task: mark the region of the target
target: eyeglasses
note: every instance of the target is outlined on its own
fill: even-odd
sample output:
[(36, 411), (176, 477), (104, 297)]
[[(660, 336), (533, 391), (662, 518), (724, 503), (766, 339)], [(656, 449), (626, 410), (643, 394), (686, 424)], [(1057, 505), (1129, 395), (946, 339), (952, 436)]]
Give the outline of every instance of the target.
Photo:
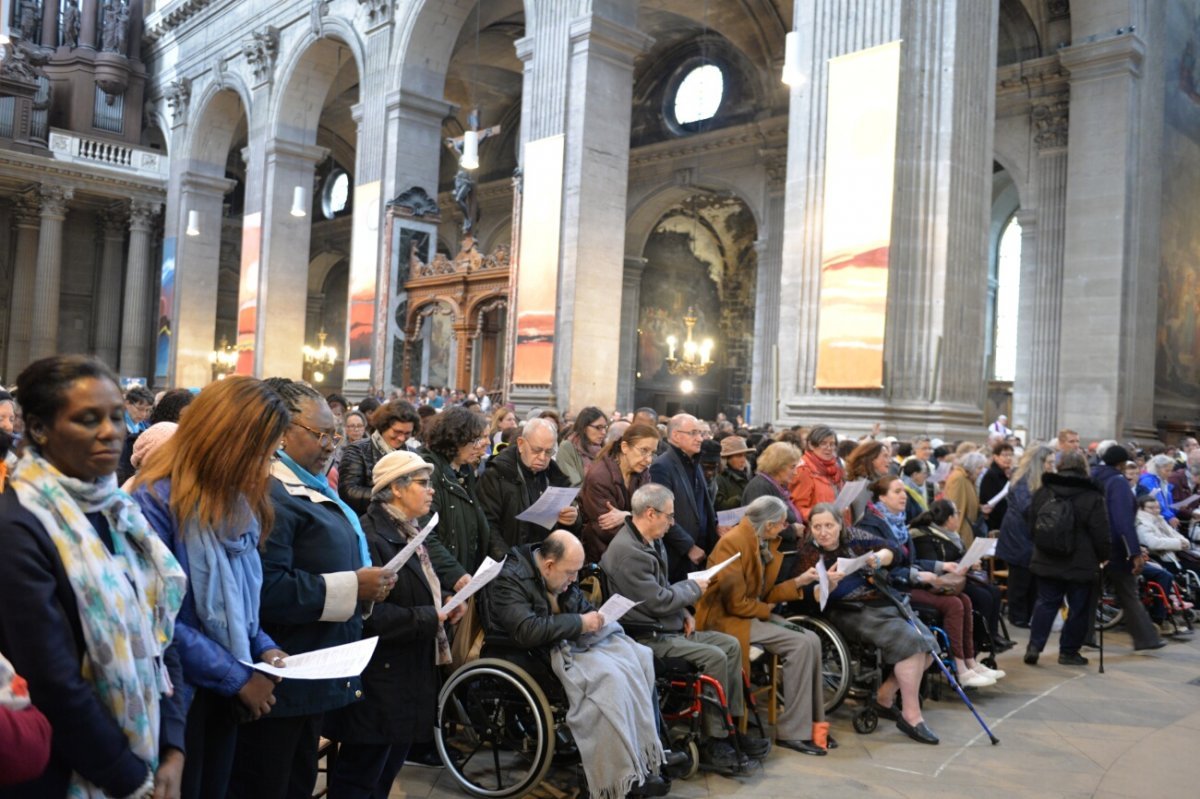
[(827, 449), (832, 450), (837, 448), (837, 442), (834, 440), (827, 440), (813, 445), (813, 449)]
[(699, 429), (695, 429), (691, 430), (681, 430), (675, 431), (681, 434), (693, 437), (703, 435), (703, 431)]
[(603, 432), (608, 430), (609, 425), (605, 423), (595, 423), (587, 426), (591, 429)]
[(657, 508), (653, 508), (657, 513), (661, 515), (666, 517), (672, 524), (675, 520), (675, 516), (674, 512), (667, 513)]
[(409, 481), (411, 484), (415, 484), (424, 488), (430, 487), (431, 481), (429, 478), (415, 478)]
[(334, 448), (339, 445), (344, 438), (339, 434), (320, 431), (309, 427), (296, 421), (290, 423), (305, 430), (317, 437), (320, 448), (327, 448), (331, 443)]
[(528, 448), (531, 457), (539, 457), (544, 455), (552, 458), (556, 455), (557, 446), (555, 445), (545, 448), (539, 448), (532, 446), (529, 442), (522, 439)]
[(656, 448), (634, 447), (634, 450), (640, 457), (645, 458), (650, 457), (656, 454)]

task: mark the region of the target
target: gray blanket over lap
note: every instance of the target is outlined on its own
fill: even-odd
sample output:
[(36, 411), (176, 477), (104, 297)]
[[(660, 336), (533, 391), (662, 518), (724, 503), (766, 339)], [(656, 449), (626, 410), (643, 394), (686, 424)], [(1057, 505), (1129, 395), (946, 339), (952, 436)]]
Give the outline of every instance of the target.
[(610, 624), (598, 634), (582, 636), (577, 643), (562, 642), (551, 650), (552, 668), (564, 686), (570, 704), (566, 719), (580, 752), (590, 795), (596, 799), (623, 799), (627, 793), (661, 765), (665, 756), (657, 731), (652, 689), (654, 681), (653, 658), (650, 650), (620, 633), (618, 625)]

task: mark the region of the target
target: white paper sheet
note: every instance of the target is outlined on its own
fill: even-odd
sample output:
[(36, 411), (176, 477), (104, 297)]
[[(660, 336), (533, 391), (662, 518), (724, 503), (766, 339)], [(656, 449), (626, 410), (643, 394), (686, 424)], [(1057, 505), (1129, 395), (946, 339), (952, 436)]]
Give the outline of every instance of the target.
[(827, 569), (826, 569), (823, 558), (819, 557), (816, 564), (816, 568), (818, 579), (819, 605), (820, 610), (824, 610), (828, 601), (830, 593), (830, 586)]
[(738, 507), (738, 508), (717, 512), (717, 524), (720, 526), (731, 527), (739, 523), (746, 511), (747, 506)]
[(1197, 502), (1200, 502), (1200, 493), (1196, 493), (1190, 497), (1170, 505), (1171, 509), (1176, 510), (1183, 510), (1189, 508)]
[(440, 515), (435, 512), (429, 521), (412, 540), (407, 543), (391, 560), (382, 567), (386, 571), (396, 574), (411, 557), (437, 524)]
[(689, 572), (687, 576), (687, 580), (709, 580), (724, 568), (741, 556), (740, 551), (733, 556), (726, 560), (710, 568), (694, 572)]
[(967, 570), (971, 569), (985, 557), (993, 556), (995, 553), (998, 539), (992, 538), (976, 538), (960, 562), (960, 567), (965, 566)]
[(442, 606), (442, 610), (447, 614), (463, 603), (495, 578), (500, 572), (506, 559), (497, 562), (486, 556), (484, 560), (466, 585)]
[(836, 569), (844, 576), (848, 576), (861, 568), (873, 560), (875, 556), (874, 551), (854, 558), (837, 558)]
[(1006, 483), (1002, 490), (989, 500), (983, 504), (988, 505), (994, 508), (996, 504), (1004, 499), (1008, 493), (1011, 485), (1010, 483)]
[(943, 483), (948, 477), (954, 465), (948, 461), (942, 461), (938, 466), (931, 478), (936, 483)]
[(867, 483), (866, 479), (860, 479), (848, 482), (843, 486), (836, 499), (834, 505), (839, 513), (845, 511), (865, 488)]
[(632, 600), (619, 594), (612, 594), (602, 606), (598, 609), (604, 619), (605, 624), (616, 622), (621, 618), (631, 609), (641, 603)]
[(534, 504), (516, 516), (516, 519), (536, 524), (548, 530), (554, 530), (558, 523), (557, 519), (560, 512), (572, 503), (580, 491), (579, 487), (572, 488), (551, 486), (547, 488)]
[(284, 657), (284, 667), (276, 667), (266, 663), (245, 664), (262, 673), (287, 679), (303, 679), (307, 680), (328, 679), (343, 679), (360, 675), (369, 662), (378, 642), (377, 636), (347, 644)]

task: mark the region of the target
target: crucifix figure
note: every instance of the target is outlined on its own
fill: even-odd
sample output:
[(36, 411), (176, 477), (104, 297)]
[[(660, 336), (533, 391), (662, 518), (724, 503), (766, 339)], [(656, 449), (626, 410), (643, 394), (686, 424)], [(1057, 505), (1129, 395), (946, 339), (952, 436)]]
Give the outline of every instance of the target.
[[(454, 199), (463, 214), (463, 238), (470, 237), (479, 220), (480, 214), (475, 194), (475, 181), (470, 175), (467, 168), (461, 165), (464, 149), (464, 136), (444, 138), (444, 144), (455, 156), (460, 165), (455, 178)], [(473, 109), (468, 116), (468, 130), (477, 130), (479, 143), (501, 132), (501, 126), (497, 125), (485, 129), (479, 130), (479, 109)]]

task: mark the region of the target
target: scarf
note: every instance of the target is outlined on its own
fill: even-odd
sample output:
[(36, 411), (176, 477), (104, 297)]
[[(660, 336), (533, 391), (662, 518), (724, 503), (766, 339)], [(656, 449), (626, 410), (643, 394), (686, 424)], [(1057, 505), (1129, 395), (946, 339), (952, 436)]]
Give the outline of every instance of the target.
[(346, 518), (357, 536), (361, 562), (364, 567), (370, 567), (372, 563), (365, 536), (358, 517), (351, 508), (342, 501), (335, 490), (331, 488), (325, 475), (317, 476), (300, 466), (283, 451), (278, 449), (276, 455), (280, 462), (284, 465), (298, 478), (302, 485), (320, 494), (334, 503)]
[[(442, 606), (440, 581), (432, 565), (426, 546), (423, 544), (417, 548), (415, 553), (424, 576), (433, 597), (433, 604), (436, 611), (440, 612)], [(407, 542), (420, 532), (392, 505), (384, 503), (383, 506), (396, 531)], [(452, 663), (452, 655), (449, 641), (444, 624), (438, 623), (437, 628), (435, 661), (437, 665), (448, 665)]]
[[(161, 655), (173, 638), (174, 622), (186, 588), (186, 575), (169, 549), (149, 527), (135, 502), (117, 487), (113, 474), (91, 483), (67, 477), (31, 449), (19, 460), (11, 481), (21, 505), (37, 518), (54, 544), (74, 593), (86, 649), (80, 671), (127, 737), (134, 754), (156, 770), (159, 751), (160, 698), (173, 691)], [(99, 799), (104, 793), (75, 772), (67, 792), (70, 799)], [(111, 554), (86, 515), (100, 512), (109, 524), (112, 543)]]
[(906, 524), (904, 511), (893, 513), (887, 509), (881, 502), (875, 502), (870, 505), (887, 523), (896, 542), (902, 546), (906, 546), (910, 537), (908, 529)]
[(376, 448), (385, 455), (396, 450), (386, 442), (378, 430), (371, 432), (370, 439)]
[[(260, 531), (259, 522), (246, 505), (242, 511), (250, 521), (231, 530), (218, 532), (193, 520), (184, 532), (183, 541), (188, 557), (191, 594), (201, 629), (205, 635), (223, 647), (242, 663), (253, 663), (250, 642), (258, 635), (262, 566), (257, 549)], [(236, 533), (237, 528), (244, 531), (232, 538), (228, 533)]]
[(789, 512), (788, 522), (793, 523), (802, 520), (802, 515), (792, 500), (789, 492), (784, 489), (781, 485), (766, 473), (760, 472), (760, 474), (775, 490), (778, 497), (787, 505)]
[(30, 706), (30, 700), (27, 683), (15, 673), (10, 663), (0, 654), (0, 708), (16, 711), (24, 710)]
[(815, 474), (820, 475), (839, 488), (844, 484), (845, 478), (844, 472), (837, 458), (825, 459), (815, 452), (811, 451), (804, 455), (803, 460)]
[(593, 463), (603, 444), (591, 444), (587, 442), (575, 433), (571, 433), (568, 437), (569, 440), (579, 454), (584, 464), (584, 470)]
[(916, 484), (910, 476), (902, 476), (901, 480), (910, 496), (914, 499), (922, 510), (928, 510), (928, 503), (924, 488)]

